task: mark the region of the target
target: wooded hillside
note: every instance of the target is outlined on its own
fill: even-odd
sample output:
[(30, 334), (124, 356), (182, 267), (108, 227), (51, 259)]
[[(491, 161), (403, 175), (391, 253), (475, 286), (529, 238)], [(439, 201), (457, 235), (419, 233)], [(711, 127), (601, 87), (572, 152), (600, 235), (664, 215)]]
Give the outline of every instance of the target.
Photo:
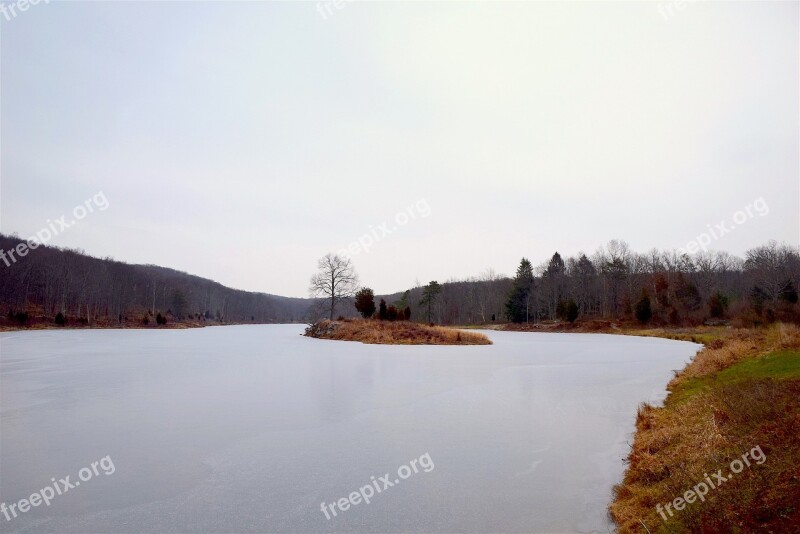
[[(40, 246), (9, 265), (0, 264), (0, 306), (4, 316), (27, 312), (31, 317), (42, 316), (53, 319), (60, 311), (69, 321), (89, 324), (139, 321), (149, 312), (151, 322), (159, 313), (177, 320), (192, 319), (222, 322), (291, 322), (303, 320), (310, 301), (231, 289), (213, 281), (171, 269), (152, 265), (133, 265), (113, 260), (90, 257), (82, 252), (46, 246)], [(0, 234), (0, 249), (7, 251), (17, 246), (22, 240)]]

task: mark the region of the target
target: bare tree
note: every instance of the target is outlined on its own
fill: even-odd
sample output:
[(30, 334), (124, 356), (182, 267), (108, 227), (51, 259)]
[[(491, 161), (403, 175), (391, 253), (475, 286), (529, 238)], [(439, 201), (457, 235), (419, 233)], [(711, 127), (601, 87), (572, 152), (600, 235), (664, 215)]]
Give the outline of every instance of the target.
[(349, 259), (329, 253), (318, 261), (318, 273), (312, 276), (309, 290), (312, 297), (321, 297), (329, 301), (329, 318), (333, 321), (335, 308), (339, 302), (353, 296), (358, 288), (358, 277)]

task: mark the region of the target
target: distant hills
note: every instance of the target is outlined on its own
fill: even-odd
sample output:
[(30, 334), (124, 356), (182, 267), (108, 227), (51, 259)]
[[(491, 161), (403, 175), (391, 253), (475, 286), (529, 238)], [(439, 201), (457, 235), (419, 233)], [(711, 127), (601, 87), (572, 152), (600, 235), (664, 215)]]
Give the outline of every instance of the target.
[[(71, 322), (77, 321), (88, 325), (142, 322), (147, 315), (154, 324), (154, 316), (160, 313), (174, 321), (193, 321), (279, 323), (302, 322), (311, 303), (310, 299), (292, 298), (229, 288), (214, 281), (172, 269), (153, 265), (133, 265), (107, 258), (103, 259), (88, 256), (83, 251), (46, 246), (26, 250), (25, 240), (0, 234), (0, 250), (7, 252), (0, 263), (0, 310), (4, 314), (26, 312), (33, 319), (40, 316), (52, 319), (62, 311)], [(24, 257), (7, 254), (18, 247), (25, 253)]]

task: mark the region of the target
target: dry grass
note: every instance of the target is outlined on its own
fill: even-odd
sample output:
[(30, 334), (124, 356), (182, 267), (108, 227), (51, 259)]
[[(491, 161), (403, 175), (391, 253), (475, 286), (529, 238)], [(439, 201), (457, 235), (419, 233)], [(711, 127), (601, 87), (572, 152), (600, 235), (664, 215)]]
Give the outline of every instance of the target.
[(362, 320), (329, 321), (325, 320), (313, 325), (306, 330), (306, 335), (323, 339), (358, 341), (368, 344), (438, 345), (485, 345), (493, 343), (484, 334), (437, 326), (432, 326), (406, 321), (394, 321)]
[[(637, 433), (628, 459), (629, 465), (622, 484), (617, 486), (610, 512), (621, 532), (644, 532), (640, 519), (654, 532), (800, 532), (800, 364), (800, 329), (790, 325), (776, 325), (768, 329), (720, 331), (684, 370), (668, 385), (671, 393), (662, 409), (644, 405), (639, 410), (636, 423)], [(762, 465), (753, 464), (707, 495), (705, 503), (697, 501), (664, 522), (654, 509), (657, 504), (664, 506), (704, 479), (705, 473), (727, 472), (730, 462), (759, 445), (768, 458)]]

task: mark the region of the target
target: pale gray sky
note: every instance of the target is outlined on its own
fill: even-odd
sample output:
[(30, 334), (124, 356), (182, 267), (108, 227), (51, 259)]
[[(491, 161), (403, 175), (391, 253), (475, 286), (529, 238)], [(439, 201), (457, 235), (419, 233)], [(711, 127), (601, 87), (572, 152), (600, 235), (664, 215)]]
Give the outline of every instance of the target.
[(538, 263), (554, 253), (590, 252), (613, 237), (627, 240), (634, 250), (680, 247), (760, 198), (769, 208), (710, 245), (736, 254), (771, 239), (797, 244), (800, 239), (798, 2), (695, 2), (678, 11), (676, 3), (346, 2), (341, 10), (326, 2), (52, 2), (0, 19), (1, 65), (0, 230), (28, 237), (102, 190), (109, 204), (53, 238), (50, 243), (135, 263), (154, 263), (209, 277), (232, 287), (304, 297), (318, 258), (385, 224), (395, 228), (395, 215), (413, 204), (430, 208), (352, 259), (363, 281), (379, 292), (401, 291), (419, 281), (474, 275), (489, 267), (511, 274), (523, 254)]

